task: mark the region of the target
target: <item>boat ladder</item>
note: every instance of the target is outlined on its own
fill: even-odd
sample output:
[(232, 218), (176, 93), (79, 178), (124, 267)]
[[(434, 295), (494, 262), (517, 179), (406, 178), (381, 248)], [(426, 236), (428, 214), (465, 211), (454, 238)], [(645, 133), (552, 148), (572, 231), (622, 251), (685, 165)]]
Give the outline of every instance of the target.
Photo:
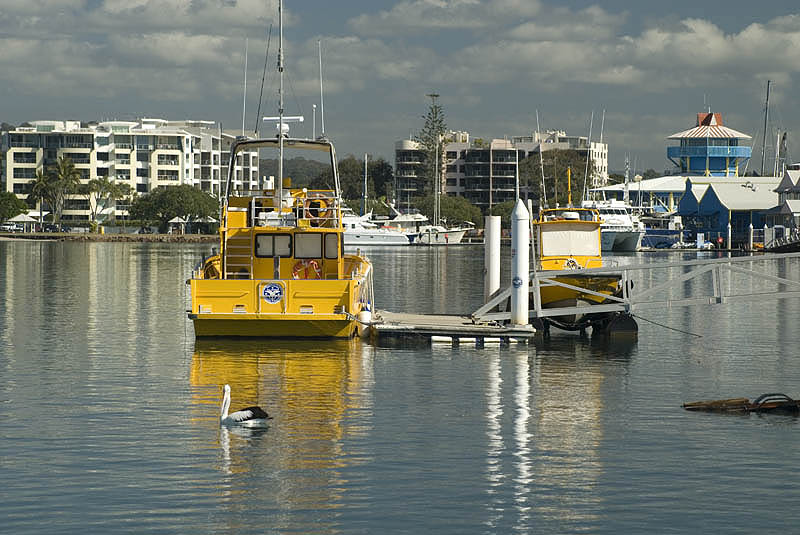
[(254, 251), (253, 234), (252, 230), (247, 231), (240, 231), (234, 234), (230, 234), (230, 231), (226, 231), (224, 243), (225, 248), (224, 261), (225, 279), (247, 279), (251, 278), (253, 271), (253, 255)]

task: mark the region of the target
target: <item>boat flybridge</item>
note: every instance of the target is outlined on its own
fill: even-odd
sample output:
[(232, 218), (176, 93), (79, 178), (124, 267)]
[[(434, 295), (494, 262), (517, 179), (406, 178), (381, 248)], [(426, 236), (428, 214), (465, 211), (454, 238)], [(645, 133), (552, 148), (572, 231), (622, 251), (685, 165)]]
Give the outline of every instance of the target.
[[(360, 331), (359, 326), (369, 322), (369, 311), (373, 303), (372, 266), (364, 254), (344, 254), (344, 229), (342, 225), (342, 206), (334, 146), (326, 139), (309, 140), (289, 138), (283, 131), (274, 138), (238, 140), (232, 145), (225, 197), (222, 205), (219, 253), (204, 259), (194, 271), (189, 283), (191, 288), (191, 309), (188, 317), (193, 320), (196, 336), (305, 338), (352, 337)], [(329, 155), (334, 188), (314, 190), (291, 187), (291, 179), (285, 178), (256, 191), (232, 191), (235, 164), (238, 152), (256, 150), (280, 149), (281, 163), (284, 151), (315, 151)]]

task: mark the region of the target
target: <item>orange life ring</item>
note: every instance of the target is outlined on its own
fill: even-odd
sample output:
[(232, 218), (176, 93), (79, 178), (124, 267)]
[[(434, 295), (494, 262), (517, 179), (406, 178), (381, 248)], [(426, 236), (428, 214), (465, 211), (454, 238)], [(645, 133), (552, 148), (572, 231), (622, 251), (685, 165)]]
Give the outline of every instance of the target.
[(293, 268), (292, 273), (294, 279), (321, 279), (321, 268), (316, 260), (310, 259), (312, 260), (301, 260), (296, 263)]
[(311, 197), (307, 197), (304, 203), (305, 217), (311, 220), (313, 226), (321, 226), (324, 222), (332, 217), (332, 209), (323, 197), (315, 196)]

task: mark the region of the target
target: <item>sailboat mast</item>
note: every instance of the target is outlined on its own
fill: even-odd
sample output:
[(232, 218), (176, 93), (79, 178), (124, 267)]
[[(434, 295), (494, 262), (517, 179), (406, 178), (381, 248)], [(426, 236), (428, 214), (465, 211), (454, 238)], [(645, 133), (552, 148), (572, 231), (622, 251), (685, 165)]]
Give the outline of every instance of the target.
[(769, 98), (771, 81), (768, 79), (767, 84), (766, 101), (765, 105), (764, 126), (764, 133), (762, 143), (762, 153), (761, 172), (761, 176), (764, 176), (765, 166), (765, 156), (766, 144), (767, 130), (769, 110)]
[(363, 186), (362, 203), (362, 207), (361, 216), (365, 215), (367, 211), (366, 207), (367, 203), (367, 187), (368, 159), (368, 155), (369, 154), (365, 153), (364, 160), (364, 177)]

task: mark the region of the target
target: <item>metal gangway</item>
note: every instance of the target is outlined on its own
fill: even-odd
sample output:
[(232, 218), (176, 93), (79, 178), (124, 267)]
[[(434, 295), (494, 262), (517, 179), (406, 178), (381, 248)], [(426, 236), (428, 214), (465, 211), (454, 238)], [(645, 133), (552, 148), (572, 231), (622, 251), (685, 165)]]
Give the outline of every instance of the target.
[[(531, 271), (529, 291), (532, 305), (529, 310), (529, 318), (536, 319), (568, 315), (613, 312), (632, 314), (640, 310), (667, 309), (674, 307), (800, 297), (800, 253), (744, 255), (720, 258), (632, 264), (580, 270), (581, 274), (620, 275), (623, 290), (619, 296), (610, 296), (567, 284), (555, 278), (576, 274), (574, 270), (548, 271)], [(606, 298), (602, 304), (578, 305), (571, 307), (543, 308), (539, 298), (541, 287), (555, 285)], [(499, 290), (482, 306), (471, 315), (475, 321), (511, 321), (511, 311), (502, 309), (511, 298), (511, 286)], [(765, 273), (764, 263), (784, 263), (788, 273), (790, 264), (798, 280)], [(733, 284), (735, 276), (750, 278), (751, 284)]]

